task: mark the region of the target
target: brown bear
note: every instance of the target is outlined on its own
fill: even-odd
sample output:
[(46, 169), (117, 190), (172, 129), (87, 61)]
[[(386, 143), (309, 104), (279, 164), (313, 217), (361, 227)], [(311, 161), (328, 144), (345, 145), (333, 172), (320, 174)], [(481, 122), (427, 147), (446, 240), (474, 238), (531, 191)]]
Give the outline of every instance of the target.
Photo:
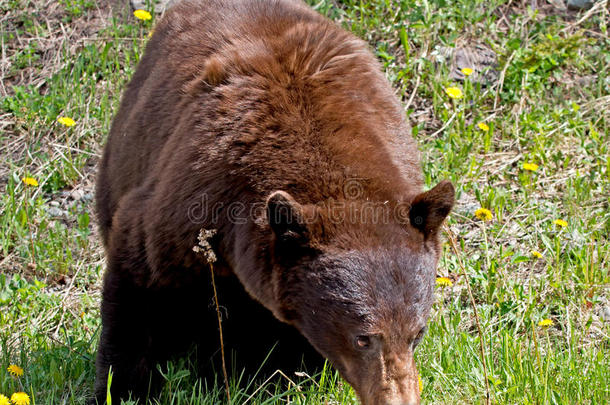
[(446, 181), (424, 193), (418, 151), (400, 104), (366, 43), (321, 16), (297, 0), (184, 0), (169, 10), (157, 24), (113, 122), (99, 171), (96, 195), (100, 227), (107, 255), (101, 310), (102, 328), (97, 360), (96, 399), (104, 402), (109, 368), (113, 374), (111, 388), (114, 398), (143, 397), (157, 393), (162, 382), (157, 367), (198, 341), (197, 356), (205, 362), (218, 358), (219, 339), (207, 256), (195, 248), (201, 233), (216, 231), (208, 242), (217, 259), (214, 268), (223, 317), (226, 352), (235, 354), (236, 364), (256, 371), (273, 345), (271, 367), (298, 367), (303, 356), (326, 358), (355, 389), (363, 405), (419, 404), (418, 375), (412, 355), (425, 330), (433, 298), (434, 273), (439, 256), (438, 230), (454, 204), (454, 187)]

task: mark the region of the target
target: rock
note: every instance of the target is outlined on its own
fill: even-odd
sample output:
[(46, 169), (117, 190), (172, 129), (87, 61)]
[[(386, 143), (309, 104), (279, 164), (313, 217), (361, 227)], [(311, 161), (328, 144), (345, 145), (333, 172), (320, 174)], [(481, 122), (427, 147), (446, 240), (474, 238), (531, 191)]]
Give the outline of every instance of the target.
[(475, 212), (480, 206), (480, 205), (475, 197), (465, 192), (463, 192), (455, 205), (454, 210), (461, 215), (468, 217), (473, 217)]
[(593, 83), (598, 79), (597, 75), (587, 75), (585, 76), (577, 77), (575, 80), (578, 85), (582, 87), (591, 85)]
[(568, 9), (577, 10), (585, 10), (589, 9), (594, 5), (595, 1), (593, 0), (567, 0), (567, 5)]
[[(170, 8), (177, 0), (153, 0), (149, 3), (154, 6), (154, 12), (158, 14), (162, 14), (166, 10)], [(130, 0), (130, 3), (133, 10), (141, 9), (145, 10), (149, 10), (147, 3), (147, 1), (141, 0)]]
[(479, 44), (451, 47), (447, 47), (437, 46), (432, 54), (437, 63), (447, 64), (450, 65), (450, 78), (459, 81), (464, 81), (466, 76), (461, 70), (467, 68), (472, 69), (473, 73), (469, 77), (470, 81), (484, 85), (492, 85), (496, 83), (499, 77), (497, 56), (495, 52), (486, 46)]
[(610, 322), (610, 305), (606, 305), (602, 307), (601, 314), (602, 319), (606, 322)]
[(85, 193), (82, 190), (78, 189), (74, 189), (70, 194), (70, 196), (73, 200), (78, 201), (82, 199), (83, 199)]
[(46, 209), (47, 213), (52, 217), (67, 217), (67, 211), (61, 209), (56, 206), (51, 206), (47, 208)]

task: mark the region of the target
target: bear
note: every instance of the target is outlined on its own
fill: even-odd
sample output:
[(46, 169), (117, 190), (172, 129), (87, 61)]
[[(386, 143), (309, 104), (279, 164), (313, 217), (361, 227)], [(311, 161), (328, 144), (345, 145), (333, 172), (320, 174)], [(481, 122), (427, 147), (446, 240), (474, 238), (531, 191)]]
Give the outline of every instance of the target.
[(256, 370), (270, 351), (270, 366), (288, 370), (328, 360), (354, 389), (363, 405), (418, 404), (420, 400), (414, 350), (424, 334), (434, 295), (435, 270), (441, 251), (439, 242), (441, 225), (454, 205), (454, 187), (446, 180), (425, 191), (418, 149), (401, 104), (367, 44), (297, 0), (184, 0), (171, 7), (158, 22), (115, 115), (99, 167), (96, 188), (96, 205), (100, 232), (107, 257), (101, 304), (102, 325), (96, 362), (95, 398), (104, 404), (109, 370), (113, 370), (111, 391), (114, 398), (145, 398), (158, 394), (163, 381), (157, 366), (197, 345), (197, 358), (214, 366), (220, 345), (211, 276), (218, 290), (226, 350), (235, 355), (237, 369)]

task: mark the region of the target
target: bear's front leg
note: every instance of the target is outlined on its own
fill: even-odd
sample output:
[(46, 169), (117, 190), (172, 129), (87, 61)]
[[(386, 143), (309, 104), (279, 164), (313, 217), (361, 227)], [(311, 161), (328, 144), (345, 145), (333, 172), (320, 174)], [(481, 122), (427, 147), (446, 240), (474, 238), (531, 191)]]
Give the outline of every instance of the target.
[(155, 367), (160, 360), (157, 349), (159, 342), (155, 342), (154, 333), (151, 328), (152, 307), (154, 303), (153, 293), (135, 285), (128, 275), (110, 265), (105, 276), (101, 309), (102, 329), (97, 355), (95, 393), (98, 404), (106, 404), (108, 376), (110, 369), (112, 373), (111, 390), (113, 402), (130, 397), (143, 400), (157, 392), (160, 376)]

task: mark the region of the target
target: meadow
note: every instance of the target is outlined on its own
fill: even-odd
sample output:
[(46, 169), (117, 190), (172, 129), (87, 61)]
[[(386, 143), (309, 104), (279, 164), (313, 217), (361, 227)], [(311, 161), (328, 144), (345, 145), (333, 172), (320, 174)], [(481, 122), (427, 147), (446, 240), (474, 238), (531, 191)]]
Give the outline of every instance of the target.
[[(415, 353), (422, 382), (423, 404), (610, 404), (610, 4), (599, 0), (590, 11), (566, 11), (562, 1), (480, 0), (396, 0), (390, 1), (310, 0), (309, 5), (369, 42), (404, 105), (420, 148), (427, 186), (448, 178), (456, 185), (458, 202), (445, 227), (444, 252), (438, 267), (437, 294), (428, 332)], [(144, 21), (135, 17), (127, 4), (109, 0), (0, 0), (0, 356), (0, 404), (84, 404), (93, 391), (95, 348), (100, 330), (99, 301), (104, 259), (96, 228), (93, 195), (97, 163), (122, 91), (137, 65), (158, 15)], [(353, 391), (330, 366), (317, 375), (281, 375), (268, 381), (232, 377), (231, 396), (233, 404), (357, 404)], [(222, 380), (199, 382), (188, 359), (160, 366), (167, 381), (161, 397), (151, 404), (225, 404)], [(457, 47), (482, 49), (494, 59), (484, 73), (479, 66), (455, 66), (450, 57)]]

